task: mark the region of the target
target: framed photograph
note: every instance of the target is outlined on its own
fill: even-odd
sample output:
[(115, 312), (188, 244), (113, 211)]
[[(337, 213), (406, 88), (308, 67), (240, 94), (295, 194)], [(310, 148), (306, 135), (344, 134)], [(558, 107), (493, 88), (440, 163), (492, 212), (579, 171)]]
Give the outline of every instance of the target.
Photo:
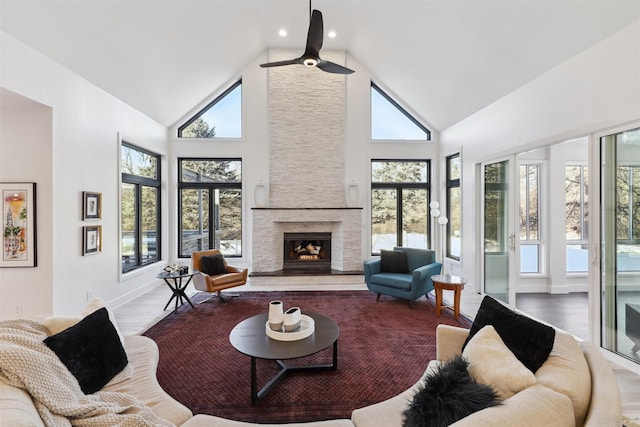
[(97, 254), (97, 253), (101, 252), (101, 244), (102, 226), (83, 226), (83, 255)]
[(0, 267), (33, 267), (37, 266), (36, 249), (36, 183), (22, 183), (0, 183), (0, 189), (2, 213), (2, 225), (3, 229), (2, 240), (3, 253), (0, 262)]
[(101, 219), (101, 205), (102, 197), (101, 193), (91, 192), (83, 192), (83, 220)]

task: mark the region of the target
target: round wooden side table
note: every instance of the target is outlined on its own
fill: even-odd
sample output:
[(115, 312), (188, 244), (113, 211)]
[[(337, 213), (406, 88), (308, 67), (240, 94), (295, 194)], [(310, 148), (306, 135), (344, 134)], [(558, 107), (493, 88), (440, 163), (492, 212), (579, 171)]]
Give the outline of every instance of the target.
[[(455, 319), (458, 320), (460, 311), (460, 300), (461, 292), (464, 288), (464, 286), (467, 282), (466, 280), (458, 276), (448, 275), (435, 275), (431, 277), (434, 287), (436, 298), (436, 315), (440, 316), (443, 305), (443, 290), (450, 290), (454, 291), (454, 301), (453, 310)], [(444, 308), (452, 308), (445, 305)]]

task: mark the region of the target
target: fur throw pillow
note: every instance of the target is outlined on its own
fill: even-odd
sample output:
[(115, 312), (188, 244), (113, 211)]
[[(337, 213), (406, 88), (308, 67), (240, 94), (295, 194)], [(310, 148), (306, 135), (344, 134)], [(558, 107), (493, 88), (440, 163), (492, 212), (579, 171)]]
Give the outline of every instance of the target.
[(496, 393), (490, 386), (478, 383), (467, 371), (468, 363), (466, 359), (459, 355), (440, 365), (431, 373), (426, 376), (423, 384), (421, 384), (409, 405), (403, 412), (403, 427), (445, 427), (479, 410), (500, 404)]

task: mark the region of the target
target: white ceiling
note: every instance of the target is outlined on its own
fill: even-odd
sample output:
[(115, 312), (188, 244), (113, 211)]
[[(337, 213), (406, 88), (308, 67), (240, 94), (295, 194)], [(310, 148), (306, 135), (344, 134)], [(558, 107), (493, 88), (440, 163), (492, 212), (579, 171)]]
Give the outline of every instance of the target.
[[(325, 32), (324, 49), (344, 49), (373, 75), (376, 81), (384, 86), (436, 129), (442, 130), (493, 102), (640, 18), (640, 0), (623, 1), (609, 0), (467, 0), (313, 0), (313, 8), (323, 11)], [(95, 0), (74, 1), (62, 0), (0, 0), (0, 26), (3, 31), (40, 51), (130, 105), (167, 126), (172, 125), (269, 48), (304, 48), (308, 26), (309, 1), (305, 0), (209, 0), (155, 1)], [(284, 39), (277, 35), (280, 28), (286, 28), (290, 34)], [(333, 40), (325, 36), (330, 29), (339, 35)]]

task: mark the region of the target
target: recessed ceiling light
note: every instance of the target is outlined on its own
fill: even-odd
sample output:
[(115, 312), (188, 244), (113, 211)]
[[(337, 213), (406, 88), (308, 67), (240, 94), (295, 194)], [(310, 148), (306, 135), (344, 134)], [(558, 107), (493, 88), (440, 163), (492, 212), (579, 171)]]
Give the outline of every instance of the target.
[(330, 38), (334, 38), (336, 37), (336, 33), (335, 31), (331, 31), (328, 33), (328, 37)]
[(279, 35), (282, 37), (286, 37), (287, 35), (287, 31), (285, 29), (281, 29), (280, 31), (279, 29)]

